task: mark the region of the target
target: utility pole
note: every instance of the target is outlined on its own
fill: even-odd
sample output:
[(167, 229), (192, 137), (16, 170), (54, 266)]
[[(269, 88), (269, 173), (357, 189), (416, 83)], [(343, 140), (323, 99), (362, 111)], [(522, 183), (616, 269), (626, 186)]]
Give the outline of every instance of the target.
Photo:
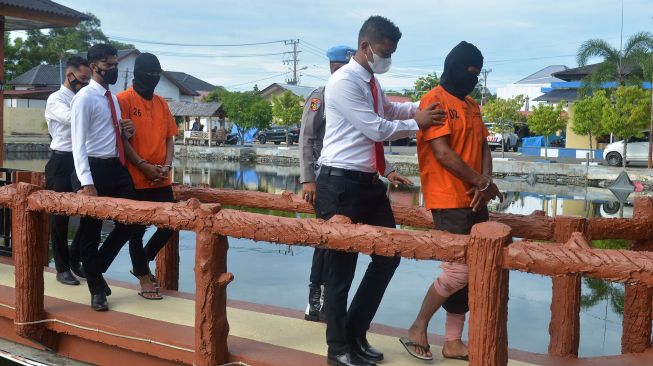
[(128, 86), (128, 79), (129, 71), (128, 67), (125, 71), (124, 84), (123, 90), (126, 90)]
[(283, 61), (284, 64), (290, 65), (292, 72), (292, 78), (287, 79), (287, 83), (291, 85), (298, 85), (298, 79), (297, 68), (299, 60), (298, 57), (298, 53), (302, 51), (297, 51), (297, 47), (299, 43), (299, 39), (294, 40), (288, 40), (284, 41), (284, 45), (289, 45), (292, 47), (292, 51), (286, 52), (287, 54), (291, 54), (291, 58)]
[(487, 75), (492, 72), (492, 69), (487, 69), (483, 68), (481, 71), (481, 72), (483, 75), (483, 80), (484, 86), (483, 88), (481, 102), (481, 106), (483, 106), (485, 101), (487, 86)]

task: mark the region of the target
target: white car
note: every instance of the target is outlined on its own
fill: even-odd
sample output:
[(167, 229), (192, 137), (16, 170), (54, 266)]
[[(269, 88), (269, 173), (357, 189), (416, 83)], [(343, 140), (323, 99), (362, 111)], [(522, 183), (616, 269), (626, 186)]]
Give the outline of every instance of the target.
[[(647, 134), (643, 137), (639, 138), (630, 138), (627, 147), (627, 164), (634, 163), (645, 163), (648, 159), (648, 147), (649, 143)], [(607, 164), (611, 166), (623, 166), (624, 146), (624, 141), (620, 140), (608, 145), (603, 152), (603, 157)]]
[[(487, 138), (488, 145), (489, 145), (491, 150), (494, 151), (498, 148), (502, 148), (502, 144), (506, 143), (505, 144), (505, 151), (513, 150), (514, 152), (518, 152), (518, 143), (519, 137), (513, 132), (504, 132), (503, 134), (495, 131), (495, 123), (484, 123), (490, 133)], [(510, 124), (506, 130), (514, 131), (514, 127)]]

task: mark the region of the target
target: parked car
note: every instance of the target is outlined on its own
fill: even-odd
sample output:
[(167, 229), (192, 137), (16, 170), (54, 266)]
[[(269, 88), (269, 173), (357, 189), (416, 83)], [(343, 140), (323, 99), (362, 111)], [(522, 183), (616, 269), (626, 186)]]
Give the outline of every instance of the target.
[(268, 142), (272, 142), (278, 146), (281, 142), (288, 142), (289, 144), (298, 143), (299, 139), (299, 128), (294, 127), (276, 126), (272, 126), (257, 133), (256, 138), (260, 144), (264, 144)]
[(503, 144), (505, 144), (505, 151), (512, 150), (516, 153), (518, 150), (518, 145), (519, 137), (513, 132), (515, 128), (511, 125), (508, 126), (507, 130), (512, 132), (503, 132), (505, 133), (496, 132), (496, 125), (493, 123), (487, 123), (486, 121), (485, 125), (490, 133), (487, 138), (488, 144), (493, 152), (498, 148), (502, 148)]
[[(635, 162), (642, 163), (648, 161), (648, 133), (644, 133), (644, 137), (638, 138), (630, 138), (627, 145), (627, 164)], [(603, 157), (609, 166), (623, 166), (624, 146), (624, 141), (620, 140), (609, 144), (604, 150)]]

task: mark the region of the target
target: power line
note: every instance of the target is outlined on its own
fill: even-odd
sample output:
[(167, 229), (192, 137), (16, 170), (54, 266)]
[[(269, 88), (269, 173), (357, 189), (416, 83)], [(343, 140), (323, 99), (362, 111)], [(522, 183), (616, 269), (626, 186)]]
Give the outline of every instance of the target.
[(151, 51), (143, 50), (157, 55), (163, 56), (180, 57), (205, 58), (237, 58), (260, 57), (265, 57), (270, 56), (283, 55), (288, 52), (265, 53), (251, 54), (241, 54), (229, 55), (217, 54), (195, 53), (180, 52), (168, 51)]
[(270, 79), (284, 75), (288, 74), (290, 72), (284, 72), (282, 73), (275, 74), (273, 75), (268, 77), (255, 80), (233, 85), (225, 86), (225, 88), (231, 88), (235, 87), (249, 84), (254, 83), (261, 81)]
[(263, 45), (279, 43), (283, 43), (288, 40), (281, 40), (261, 42), (244, 43), (232, 44), (196, 44), (184, 43), (166, 42), (143, 40), (130, 38), (117, 36), (110, 36), (108, 37), (114, 40), (124, 42), (131, 42), (149, 44), (163, 45), (170, 46), (193, 47), (239, 47), (248, 46)]

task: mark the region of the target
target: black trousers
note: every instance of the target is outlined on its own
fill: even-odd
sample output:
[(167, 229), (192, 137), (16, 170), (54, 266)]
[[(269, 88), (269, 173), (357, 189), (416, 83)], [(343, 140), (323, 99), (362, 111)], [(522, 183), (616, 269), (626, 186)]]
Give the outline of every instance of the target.
[[(123, 246), (129, 240), (138, 225), (127, 225), (115, 221), (113, 228), (100, 247), (100, 238), (102, 226), (102, 220), (86, 217), (80, 219), (79, 231), (82, 263), (87, 276), (87, 283), (91, 294), (101, 294), (104, 290), (104, 279), (102, 274), (107, 270)], [(94, 184), (99, 196), (131, 199), (135, 199), (135, 191), (132, 180), (127, 170), (117, 158), (109, 159), (103, 159), (89, 158), (89, 164)], [(81, 185), (75, 174), (72, 187), (75, 191), (79, 189)]]
[[(326, 336), (330, 354), (341, 354), (348, 351), (351, 339), (364, 337), (377, 311), (387, 286), (400, 262), (400, 258), (371, 255), (371, 261), (348, 309), (347, 304), (348, 295), (355, 271), (358, 253), (328, 250), (326, 254), (327, 275), (325, 305), (328, 310)], [(328, 219), (337, 214), (349, 217), (353, 222), (395, 228), (395, 222), (384, 183), (378, 180), (367, 181), (338, 176), (328, 175), (323, 168), (317, 182), (316, 214), (318, 218)]]
[[(70, 263), (81, 263), (81, 257), (79, 245), (79, 238), (76, 234), (70, 248), (68, 246), (68, 239), (69, 217), (62, 215), (50, 215), (50, 237), (55, 266), (57, 272), (64, 272), (70, 270)], [(58, 192), (73, 192), (71, 176), (74, 172), (74, 163), (72, 153), (53, 151), (53, 152), (45, 167), (46, 189)]]
[[(147, 243), (143, 248), (143, 239), (146, 229), (146, 225), (138, 225), (129, 240), (129, 250), (135, 276), (142, 276), (148, 274), (150, 271), (148, 263), (154, 260), (157, 254), (174, 234), (173, 230), (158, 228)], [(166, 187), (147, 189), (136, 189), (134, 198), (140, 201), (163, 202), (173, 202), (174, 198), (171, 185)]]
[(325, 263), (327, 250), (320, 248), (315, 248), (313, 253), (311, 269), (310, 276), (310, 284), (317, 286), (324, 285), (326, 280), (326, 267)]
[[(474, 213), (471, 208), (436, 209), (431, 211), (436, 229), (449, 232), (455, 234), (470, 235), (472, 226), (478, 223), (489, 221), (489, 213), (487, 207), (484, 207), (480, 210)], [(469, 311), (468, 296), (468, 286), (465, 286), (464, 288), (454, 293), (443, 303), (442, 307), (449, 313), (464, 314)]]

